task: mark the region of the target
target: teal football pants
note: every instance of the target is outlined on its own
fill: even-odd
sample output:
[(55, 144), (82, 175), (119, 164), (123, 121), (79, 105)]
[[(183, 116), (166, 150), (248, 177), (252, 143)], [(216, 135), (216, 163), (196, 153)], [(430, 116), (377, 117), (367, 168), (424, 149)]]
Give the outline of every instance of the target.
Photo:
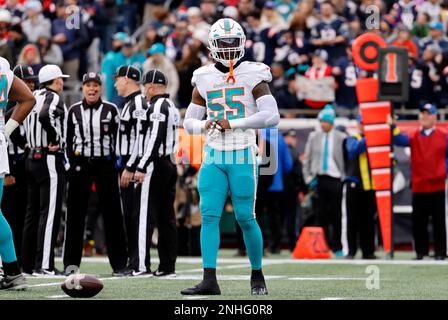
[[(8, 223), (2, 213), (0, 208), (0, 256), (2, 261), (6, 263), (10, 263), (17, 260), (15, 251), (12, 232), (10, 227)], [(3, 188), (3, 178), (0, 178), (0, 205), (2, 200)]]
[(200, 209), (202, 217), (201, 236), (201, 249), (203, 260), (203, 268), (216, 268), (216, 263), (220, 240), (219, 224), (229, 190), (236, 218), (242, 230), (244, 239), (251, 265), (253, 270), (260, 270), (263, 250), (263, 242), (260, 229), (255, 219), (255, 199), (258, 173), (258, 169), (254, 147), (240, 150), (228, 151), (220, 151), (205, 145), (204, 150), (204, 158), (199, 172), (198, 183), (198, 188), (200, 196)]

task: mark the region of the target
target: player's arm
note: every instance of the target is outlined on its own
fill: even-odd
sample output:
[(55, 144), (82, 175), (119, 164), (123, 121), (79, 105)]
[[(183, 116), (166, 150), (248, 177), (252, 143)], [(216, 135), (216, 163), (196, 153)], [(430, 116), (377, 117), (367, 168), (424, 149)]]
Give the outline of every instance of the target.
[(239, 128), (244, 129), (258, 129), (276, 126), (280, 120), (280, 116), (278, 110), (277, 103), (270, 91), (268, 83), (263, 81), (254, 87), (252, 93), (259, 111), (249, 117), (230, 120), (218, 120), (218, 124), (224, 129), (235, 129)]
[(203, 120), (203, 118), (206, 112), (206, 102), (204, 98), (200, 94), (197, 88), (198, 87), (194, 87), (192, 94), (192, 100), (187, 109), (184, 120), (183, 125), (186, 131), (190, 134), (199, 134), (203, 132), (211, 125), (211, 121)]
[(24, 120), (34, 107), (36, 101), (31, 91), (22, 80), (14, 76), (12, 85), (10, 90), (8, 99), (18, 102), (14, 109), (10, 118), (7, 122), (5, 126), (5, 133), (8, 138), (11, 134)]

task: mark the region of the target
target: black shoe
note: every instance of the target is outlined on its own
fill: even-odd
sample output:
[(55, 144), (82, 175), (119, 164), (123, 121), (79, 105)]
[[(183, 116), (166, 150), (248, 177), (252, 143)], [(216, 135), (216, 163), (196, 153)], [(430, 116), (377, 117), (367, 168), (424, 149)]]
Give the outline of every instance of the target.
[(203, 280), (202, 282), (195, 286), (194, 287), (185, 289), (181, 291), (182, 296), (183, 295), (221, 295), (221, 292), (218, 284), (216, 280), (209, 280), (205, 281)]
[(112, 274), (112, 275), (116, 277), (123, 277), (132, 276), (134, 271), (132, 268), (127, 268), (129, 267), (117, 270), (114, 270)]
[(173, 271), (162, 271), (157, 269), (157, 270), (152, 273), (152, 274), (154, 277), (163, 278), (172, 278), (176, 277), (176, 273)]
[(424, 255), (417, 254), (417, 256), (412, 260), (423, 260), (424, 259)]
[(436, 260), (440, 261), (445, 260), (445, 256), (435, 256), (435, 260)]
[(363, 259), (368, 260), (374, 260), (379, 258), (375, 255), (373, 254), (372, 254), (370, 255), (363, 255)]
[(15, 290), (20, 291), (25, 290), (28, 288), (26, 280), (24, 276), (20, 273), (20, 274), (13, 276), (7, 275), (3, 275), (1, 279), (0, 280), (0, 290)]
[(254, 295), (268, 295), (268, 290), (267, 290), (264, 278), (260, 279), (257, 279), (251, 278), (251, 294)]
[(350, 255), (345, 256), (345, 259), (349, 260), (353, 260), (355, 257), (355, 255), (354, 255), (348, 254)]

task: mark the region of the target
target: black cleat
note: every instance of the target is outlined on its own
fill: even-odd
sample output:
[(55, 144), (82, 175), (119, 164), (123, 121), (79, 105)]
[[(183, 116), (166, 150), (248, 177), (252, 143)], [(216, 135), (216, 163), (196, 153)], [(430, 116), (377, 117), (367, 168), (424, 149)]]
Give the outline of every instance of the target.
[(251, 294), (254, 295), (267, 295), (268, 293), (265, 282), (264, 277), (261, 270), (254, 270), (252, 271), (251, 280)]
[(221, 292), (218, 283), (215, 281), (202, 281), (202, 282), (195, 286), (194, 287), (185, 289), (181, 291), (182, 296), (183, 295), (221, 295)]
[(21, 274), (20, 274), (13, 276), (7, 275), (3, 275), (0, 281), (0, 290), (11, 290), (22, 291), (27, 290), (28, 286), (25, 277)]

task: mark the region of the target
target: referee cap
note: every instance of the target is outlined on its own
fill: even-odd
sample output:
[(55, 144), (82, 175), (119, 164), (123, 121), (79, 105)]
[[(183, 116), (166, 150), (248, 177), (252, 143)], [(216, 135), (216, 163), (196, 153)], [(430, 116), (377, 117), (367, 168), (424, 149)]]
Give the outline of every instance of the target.
[(117, 68), (116, 73), (114, 77), (115, 79), (119, 77), (126, 77), (133, 80), (137, 82), (139, 82), (141, 78), (141, 74), (139, 69), (133, 66), (129, 65), (130, 66), (119, 66), (121, 67)]
[(85, 74), (84, 74), (82, 79), (82, 83), (83, 85), (90, 81), (92, 81), (96, 82), (100, 85), (102, 85), (102, 81), (100, 75), (94, 72), (89, 72)]
[(152, 70), (151, 70), (145, 74), (143, 81), (143, 84), (152, 83), (164, 85), (167, 85), (167, 80), (165, 75), (160, 71), (156, 69)]
[(20, 79), (25, 80), (35, 80), (38, 78), (37, 77), (34, 73), (33, 69), (29, 66), (23, 65), (17, 65), (13, 70), (14, 75)]

